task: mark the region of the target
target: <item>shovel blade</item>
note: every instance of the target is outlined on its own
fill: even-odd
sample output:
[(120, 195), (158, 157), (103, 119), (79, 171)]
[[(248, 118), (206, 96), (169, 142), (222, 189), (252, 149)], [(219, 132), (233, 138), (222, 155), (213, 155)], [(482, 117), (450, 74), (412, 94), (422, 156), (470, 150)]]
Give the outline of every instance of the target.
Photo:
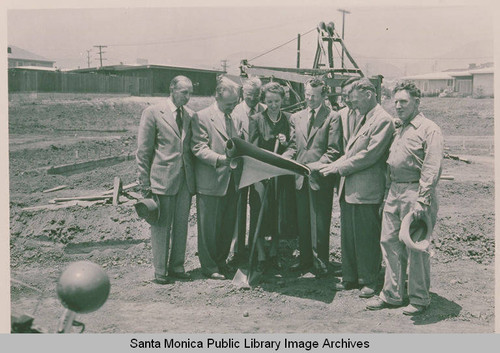
[(237, 288), (242, 289), (250, 289), (250, 285), (248, 277), (248, 271), (243, 269), (238, 269), (234, 277), (233, 276), (232, 284), (236, 286)]

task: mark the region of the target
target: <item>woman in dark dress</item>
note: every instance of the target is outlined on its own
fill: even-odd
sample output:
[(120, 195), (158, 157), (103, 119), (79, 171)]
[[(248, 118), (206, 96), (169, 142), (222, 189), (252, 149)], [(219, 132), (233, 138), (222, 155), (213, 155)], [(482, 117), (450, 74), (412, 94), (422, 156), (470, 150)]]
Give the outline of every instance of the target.
[[(271, 237), (271, 241), (269, 253), (269, 260), (274, 267), (281, 268), (278, 252), (279, 238), (293, 238), (296, 234), (296, 224), (295, 183), (295, 177), (289, 176), (281, 176), (262, 182), (271, 184), (268, 191), (267, 204), (260, 232), (262, 240), (264, 236)], [(250, 117), (249, 128), (249, 138), (250, 142), (266, 150), (280, 154), (286, 150), (290, 141), (290, 114), (281, 111), (281, 105), (285, 96), (285, 91), (279, 83), (271, 82), (262, 87), (263, 102), (267, 105), (266, 110)], [(262, 204), (257, 190), (260, 185), (254, 185), (250, 190), (250, 233), (253, 237), (259, 211)], [(259, 241), (257, 245), (259, 265), (259, 270), (263, 270), (264, 263), (266, 259), (263, 242)]]

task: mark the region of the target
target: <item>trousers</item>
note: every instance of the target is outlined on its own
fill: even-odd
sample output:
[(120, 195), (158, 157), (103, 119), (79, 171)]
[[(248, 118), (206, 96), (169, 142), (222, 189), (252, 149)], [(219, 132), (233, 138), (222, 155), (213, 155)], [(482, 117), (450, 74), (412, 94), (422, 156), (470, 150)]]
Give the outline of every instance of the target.
[(161, 195), (157, 195), (160, 203), (160, 220), (155, 224), (151, 225), (151, 237), (153, 257), (153, 263), (155, 271), (155, 275), (162, 277), (167, 275), (167, 271), (174, 272), (184, 272), (184, 267), (188, 225), (188, 220), (191, 203), (191, 195), (188, 190), (186, 182), (182, 181), (178, 193), (172, 196)]
[(214, 196), (197, 194), (197, 214), (198, 236), (198, 254), (201, 266), (202, 273), (209, 276), (216, 272), (221, 273), (221, 268), (225, 267), (236, 225), (237, 205), (239, 193), (236, 189), (233, 176), (231, 178), (226, 195), (222, 196)]
[[(384, 286), (380, 294), (381, 299), (390, 304), (397, 305), (402, 305), (404, 300), (408, 298), (411, 304), (426, 306), (430, 304), (430, 253), (411, 250), (398, 238), (403, 218), (410, 212), (418, 197), (418, 183), (398, 183), (392, 182), (383, 211), (381, 241), (382, 256), (386, 267), (385, 273)], [(437, 217), (438, 205), (435, 193), (432, 194), (430, 208), (430, 214), (433, 228)], [(408, 283), (407, 290), (405, 285), (406, 279)]]
[(364, 285), (376, 282), (381, 265), (380, 235), (381, 229), (381, 222), (379, 214), (380, 204), (348, 204), (342, 194), (340, 201), (341, 215), (341, 235), (342, 267), (343, 281)]

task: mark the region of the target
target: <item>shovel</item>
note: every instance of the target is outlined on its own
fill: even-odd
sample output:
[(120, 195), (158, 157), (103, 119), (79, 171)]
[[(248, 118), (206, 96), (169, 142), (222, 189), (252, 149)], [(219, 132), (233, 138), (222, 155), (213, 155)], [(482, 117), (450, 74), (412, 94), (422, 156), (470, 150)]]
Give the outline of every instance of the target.
[[(261, 274), (258, 272), (253, 270), (253, 263), (255, 248), (257, 243), (257, 239), (259, 235), (263, 217), (264, 211), (267, 205), (267, 196), (270, 184), (269, 181), (265, 186), (262, 194), (261, 201), (261, 206), (258, 217), (255, 231), (253, 239), (250, 253), (248, 269), (244, 269), (238, 268), (237, 272), (233, 278), (232, 282), (236, 287), (244, 289), (250, 289), (252, 284), (256, 283), (259, 278)], [(274, 152), (275, 154), (279, 146), (279, 142), (277, 138), (274, 148)]]

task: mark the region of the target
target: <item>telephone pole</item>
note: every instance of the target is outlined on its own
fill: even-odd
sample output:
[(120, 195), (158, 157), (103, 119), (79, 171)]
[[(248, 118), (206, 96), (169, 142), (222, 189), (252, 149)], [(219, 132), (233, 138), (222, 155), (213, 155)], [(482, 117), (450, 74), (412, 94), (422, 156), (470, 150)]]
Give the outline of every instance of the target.
[(86, 50), (87, 52), (87, 58), (88, 64), (88, 68), (90, 68), (90, 53), (92, 49)]
[[(344, 41), (344, 37), (345, 21), (345, 13), (350, 14), (350, 12), (344, 9), (338, 9), (339, 12), (342, 12), (342, 41)], [(344, 68), (344, 48), (342, 48), (342, 68)]]
[(99, 49), (99, 54), (100, 66), (102, 69), (102, 61), (107, 59), (103, 59), (102, 57), (102, 54), (106, 53), (102, 51), (102, 48), (107, 48), (107, 46), (103, 45), (95, 45), (93, 46)]
[(229, 60), (225, 59), (223, 60), (221, 60), (221, 65), (224, 72), (227, 72), (227, 65), (228, 67), (227, 62)]

